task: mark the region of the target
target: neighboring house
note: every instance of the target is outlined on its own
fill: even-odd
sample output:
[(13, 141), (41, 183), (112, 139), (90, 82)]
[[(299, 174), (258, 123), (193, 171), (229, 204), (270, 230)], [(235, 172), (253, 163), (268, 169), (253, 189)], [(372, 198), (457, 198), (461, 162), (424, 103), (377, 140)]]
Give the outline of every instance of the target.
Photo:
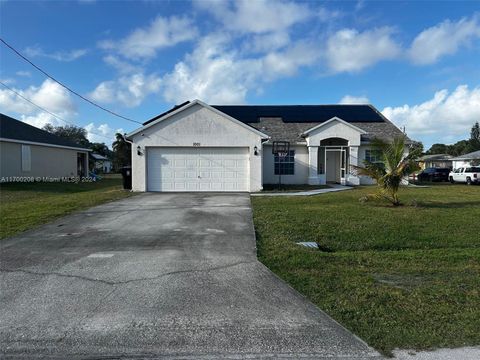
[[(132, 186), (135, 191), (260, 191), (264, 184), (278, 183), (279, 173), (284, 184), (325, 184), (331, 182), (356, 185), (373, 182), (370, 178), (357, 176), (352, 165), (362, 165), (365, 159), (375, 162), (380, 160), (378, 151), (368, 144), (375, 137), (387, 140), (404, 134), (371, 105), (240, 106), (211, 106), (196, 100), (184, 103), (144, 123), (144, 126), (126, 135), (132, 142)], [(291, 145), (289, 155), (284, 160), (272, 154), (272, 141), (289, 141)]]
[(14, 181), (10, 177), (46, 177), (53, 178), (77, 176), (86, 176), (88, 172), (88, 154), (89, 150), (75, 143), (0, 113), (0, 177), (5, 181)]
[(110, 173), (112, 170), (112, 162), (106, 157), (102, 155), (95, 153), (91, 153), (90, 155), (93, 162), (93, 166), (96, 171), (99, 171), (105, 173)]
[(425, 155), (421, 157), (418, 161), (419, 165), (422, 170), (426, 168), (452, 168), (452, 160), (453, 156), (446, 154), (434, 154), (432, 155)]
[(453, 168), (456, 169), (467, 166), (470, 166), (480, 164), (480, 150), (473, 152), (456, 157), (451, 159), (453, 163)]

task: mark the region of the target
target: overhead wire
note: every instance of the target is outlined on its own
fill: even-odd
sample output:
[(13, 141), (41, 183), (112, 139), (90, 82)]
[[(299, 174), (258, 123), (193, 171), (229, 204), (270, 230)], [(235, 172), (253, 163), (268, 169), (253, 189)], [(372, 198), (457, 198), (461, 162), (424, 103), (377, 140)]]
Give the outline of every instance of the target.
[(3, 39), (4, 38), (0, 38), (1, 42), (18, 56), (35, 68), (43, 74), (64, 88), (68, 91), (94, 106), (112, 115), (125, 120), (135, 123), (143, 125), (143, 123), (124, 116), (117, 113), (104, 107), (85, 97), (62, 82), (58, 80), (54, 77), (45, 71), (26, 57)]
[[(39, 105), (35, 103), (7, 85), (4, 82), (0, 81), (0, 84), (13, 93), (22, 99), (34, 106), (47, 113), (51, 115), (62, 122), (76, 126), (76, 124), (63, 118)], [(90, 131), (91, 133), (100, 137), (102, 137), (110, 141), (112, 141), (112, 139), (104, 135), (100, 134)]]

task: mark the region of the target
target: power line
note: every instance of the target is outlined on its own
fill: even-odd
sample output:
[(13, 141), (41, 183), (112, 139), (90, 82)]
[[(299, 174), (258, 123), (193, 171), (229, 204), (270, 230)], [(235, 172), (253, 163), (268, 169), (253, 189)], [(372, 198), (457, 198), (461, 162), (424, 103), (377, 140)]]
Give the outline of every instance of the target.
[(54, 81), (70, 92), (79, 97), (85, 101), (98, 108), (102, 110), (107, 112), (112, 115), (123, 119), (132, 122), (143, 125), (141, 122), (131, 119), (116, 113), (102, 106), (97, 104), (89, 99), (83, 96), (74, 90), (73, 90), (66, 85), (55, 78), (42, 69), (31, 61), (9, 44), (2, 38), (0, 38), (0, 41), (17, 55), (27, 62), (35, 68), (46, 76)]
[[(14, 93), (19, 97), (36, 107), (49, 114), (61, 121), (75, 126), (77, 125), (72, 122), (68, 121), (64, 119), (44, 108), (38, 105), (22, 95), (15, 90), (11, 88), (1, 81), (0, 82), (1, 86), (2, 85), (9, 90)], [(110, 141), (112, 140), (112, 139), (108, 137), (101, 134), (95, 133), (91, 131), (89, 131), (96, 135), (104, 138)]]

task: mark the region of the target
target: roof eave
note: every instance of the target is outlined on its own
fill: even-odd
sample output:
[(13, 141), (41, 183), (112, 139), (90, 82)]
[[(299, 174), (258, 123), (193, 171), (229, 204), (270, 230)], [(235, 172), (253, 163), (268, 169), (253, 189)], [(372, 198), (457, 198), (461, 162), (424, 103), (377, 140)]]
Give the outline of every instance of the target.
[(162, 117), (155, 120), (133, 131), (126, 135), (126, 139), (132, 140), (131, 137), (146, 129), (159, 123), (160, 122), (165, 120), (197, 104), (202, 106), (234, 122), (248, 130), (253, 132), (260, 136), (263, 139), (270, 139), (270, 136), (232, 117), (227, 114), (222, 112), (203, 102), (197, 99), (196, 99), (181, 107), (171, 112)]

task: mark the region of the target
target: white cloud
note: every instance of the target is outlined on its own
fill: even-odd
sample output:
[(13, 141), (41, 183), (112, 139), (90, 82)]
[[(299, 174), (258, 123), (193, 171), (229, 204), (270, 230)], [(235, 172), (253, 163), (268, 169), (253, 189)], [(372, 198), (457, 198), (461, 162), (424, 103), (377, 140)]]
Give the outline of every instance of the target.
[(31, 73), (28, 71), (17, 71), (16, 74), (18, 76), (27, 77), (31, 77)]
[(60, 120), (48, 113), (44, 112), (41, 111), (33, 115), (21, 115), (20, 119), (26, 123), (39, 128), (43, 128), (45, 125), (50, 124), (54, 126), (63, 126), (67, 125), (66, 123)]
[(99, 47), (108, 50), (115, 50), (124, 57), (135, 59), (150, 58), (154, 57), (159, 49), (172, 46), (182, 42), (194, 39), (197, 35), (197, 30), (190, 18), (173, 16), (169, 18), (158, 16), (148, 27), (136, 29), (124, 39), (118, 41), (108, 40), (100, 41)]
[(283, 31), (276, 32), (265, 34), (255, 35), (249, 43), (248, 41), (247, 50), (257, 52), (264, 52), (273, 51), (284, 47), (290, 43), (290, 37), (288, 33)]
[(221, 34), (211, 34), (203, 38), (191, 54), (186, 55), (184, 59), (176, 64), (174, 70), (163, 77), (164, 96), (167, 101), (177, 103), (190, 99), (197, 98), (210, 103), (220, 103), (233, 104), (244, 103), (249, 91), (261, 91), (261, 87), (267, 82), (272, 81), (280, 77), (287, 77), (295, 74), (299, 67), (312, 64), (318, 57), (313, 47), (303, 42), (298, 43), (281, 51), (273, 52), (256, 58), (246, 57), (231, 46), (231, 39), (226, 33)]
[[(25, 89), (13, 89), (18, 93), (29, 100), (63, 119), (68, 120), (77, 115), (76, 106), (70, 96), (69, 92), (59, 85), (48, 78), (39, 87), (31, 86)], [(19, 118), (23, 121), (31, 125), (41, 128), (47, 124), (51, 124), (55, 126), (66, 125), (65, 122), (42, 110), (27, 102), (23, 99), (7, 89), (0, 89), (0, 108), (6, 112), (13, 112), (19, 114)]]
[(446, 89), (438, 91), (434, 94), (433, 98), (420, 104), (414, 105), (405, 105), (397, 107), (387, 107), (381, 112), (399, 127), (405, 126), (410, 137), (423, 136), (435, 137), (436, 142), (447, 142), (460, 135), (467, 136), (470, 129), (474, 122), (480, 120), (480, 87), (476, 87), (470, 90), (467, 85), (460, 85), (451, 93)]
[(334, 72), (354, 72), (359, 71), (380, 61), (385, 60), (393, 59), (399, 55), (400, 51), (400, 47), (392, 37), (393, 29), (389, 27), (384, 27), (362, 32), (352, 29), (343, 29), (330, 36), (327, 41), (326, 54), (325, 54), (328, 66)]
[(210, 103), (243, 103), (249, 86), (258, 75), (261, 67), (261, 61), (239, 59), (236, 52), (227, 50), (229, 39), (226, 35), (208, 35), (202, 39), (192, 53), (187, 55), (184, 60), (176, 64), (174, 70), (164, 77), (164, 96), (167, 101), (178, 103), (190, 99), (197, 98)]
[(239, 0), (231, 2), (223, 1), (210, 1), (198, 0), (196, 3), (197, 7), (208, 11), (229, 30), (237, 31), (243, 33), (258, 33), (275, 32), (284, 30), (295, 24), (305, 20), (313, 15), (312, 11), (304, 4), (280, 0), (257, 0), (253, 1), (247, 0)]
[(130, 63), (126, 61), (124, 61), (113, 55), (108, 55), (103, 58), (104, 62), (109, 65), (113, 67), (118, 71), (121, 73), (126, 73), (141, 72), (141, 68)]
[(457, 52), (460, 47), (467, 46), (475, 39), (480, 37), (480, 25), (479, 16), (475, 15), (469, 19), (463, 18), (456, 22), (452, 22), (447, 20), (423, 31), (415, 38), (408, 52), (409, 57), (414, 63), (422, 65), (434, 63), (441, 57), (447, 55), (451, 55)]
[[(69, 116), (75, 114), (76, 110), (75, 104), (71, 98), (69, 92), (58, 84), (50, 79), (46, 79), (39, 87), (31, 86), (24, 90), (20, 89), (13, 89), (17, 92), (34, 103), (60, 116), (64, 115)], [(11, 111), (24, 114), (32, 114), (38, 112), (38, 108), (37, 108), (7, 89), (0, 89), (0, 106), (7, 111)]]
[(120, 128), (113, 130), (108, 124), (104, 123), (97, 126), (92, 122), (85, 126), (84, 128), (87, 132), (87, 139), (92, 142), (104, 143), (111, 148), (112, 142), (115, 141), (115, 133), (119, 133), (123, 134), (125, 129)]
[(24, 50), (25, 54), (31, 57), (44, 57), (53, 59), (59, 61), (64, 62), (68, 62), (73, 61), (79, 58), (84, 56), (88, 53), (88, 49), (75, 49), (67, 51), (57, 51), (52, 53), (48, 53), (44, 51), (41, 47), (37, 46), (28, 47)]
[(141, 73), (137, 73), (126, 76), (122, 76), (116, 80), (106, 81), (101, 83), (88, 95), (92, 100), (104, 103), (113, 103), (118, 102), (128, 107), (134, 107), (140, 105), (142, 102), (148, 95), (156, 93), (160, 90), (161, 80), (156, 74), (145, 75)]
[(369, 104), (370, 102), (369, 98), (365, 96), (359, 96), (345, 95), (339, 102), (339, 104)]
[(12, 85), (16, 82), (15, 79), (9, 78), (1, 78), (0, 81), (2, 82), (6, 85)]
[(272, 52), (266, 55), (263, 60), (264, 70), (263, 68), (262, 75), (265, 80), (273, 80), (280, 77), (286, 77), (295, 75), (300, 67), (312, 65), (319, 59), (319, 51), (311, 44), (307, 42), (297, 41), (294, 45), (279, 52)]

